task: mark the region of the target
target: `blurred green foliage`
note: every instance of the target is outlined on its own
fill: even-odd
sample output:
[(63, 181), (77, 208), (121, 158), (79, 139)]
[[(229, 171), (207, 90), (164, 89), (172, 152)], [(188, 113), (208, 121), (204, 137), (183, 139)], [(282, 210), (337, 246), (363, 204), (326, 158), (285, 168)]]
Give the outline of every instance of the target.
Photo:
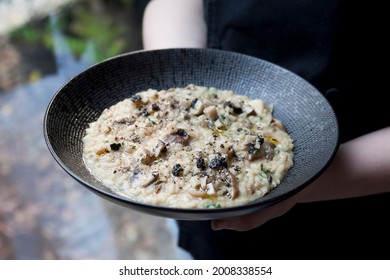
[[(57, 20), (57, 28), (63, 33), (69, 46), (74, 54), (79, 57), (84, 51), (89, 41), (95, 46), (96, 60), (100, 61), (119, 54), (125, 51), (126, 47), (126, 43), (124, 33), (128, 23), (119, 24), (108, 14), (98, 14), (95, 10), (90, 8), (88, 1), (81, 1), (61, 10), (61, 12), (56, 14)], [(47, 17), (42, 20), (31, 22), (14, 30), (10, 34), (10, 39), (18, 43), (33, 45), (33, 44), (42, 45), (48, 48), (53, 48), (53, 40), (50, 19)], [(102, 0), (100, 4), (105, 5), (111, 2), (111, 4), (120, 5), (127, 9), (133, 2), (133, 0), (124, 0), (106, 1)]]
[(34, 26), (29, 25), (25, 25), (12, 31), (10, 35), (11, 39), (14, 39), (19, 40), (27, 44), (35, 44), (39, 41), (41, 40), (42, 35), (41, 30), (38, 29)]

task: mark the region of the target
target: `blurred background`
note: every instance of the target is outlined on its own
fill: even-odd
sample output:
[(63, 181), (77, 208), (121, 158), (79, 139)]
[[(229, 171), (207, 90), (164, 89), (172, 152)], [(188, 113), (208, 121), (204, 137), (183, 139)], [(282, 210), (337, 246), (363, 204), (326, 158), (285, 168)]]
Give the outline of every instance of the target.
[(0, 259), (185, 259), (190, 257), (176, 247), (177, 230), (173, 221), (136, 212), (110, 203), (83, 188), (61, 169), (49, 153), (43, 137), (43, 117), (49, 101), (62, 84), (87, 67), (106, 58), (142, 48), (141, 37), (142, 16), (147, 0), (0, 0)]

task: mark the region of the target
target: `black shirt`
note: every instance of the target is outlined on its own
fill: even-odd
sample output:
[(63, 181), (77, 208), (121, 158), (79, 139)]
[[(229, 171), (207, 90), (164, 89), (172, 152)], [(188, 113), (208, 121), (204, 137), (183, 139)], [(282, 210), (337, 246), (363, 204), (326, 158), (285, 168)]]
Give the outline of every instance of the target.
[[(377, 69), (385, 58), (383, 50), (385, 45), (385, 25), (380, 15), (380, 5), (372, 3), (361, 6), (355, 1), (323, 0), (312, 1), (308, 0), (285, 1), (281, 0), (233, 1), (205, 0), (205, 15), (208, 31), (208, 47), (230, 50), (254, 56), (279, 64), (306, 79), (325, 95), (333, 106), (339, 119), (342, 142), (366, 133), (390, 125), (390, 114), (384, 114), (386, 107), (379, 100), (381, 94), (385, 94), (386, 84), (380, 77), (385, 77), (383, 70)], [(370, 118), (369, 113), (377, 118), (366, 126), (361, 121)]]
[[(284, 1), (280, 0), (205, 0), (205, 17), (208, 33), (208, 47), (234, 51), (258, 57), (280, 65), (296, 73), (311, 83), (325, 95), (335, 110), (340, 126), (340, 136), (342, 142), (390, 125), (390, 108), (384, 99), (388, 94), (386, 72), (377, 67), (385, 63), (387, 56), (385, 49), (385, 17), (380, 15), (387, 9), (382, 4), (373, 2), (360, 4), (354, 1), (320, 0), (315, 1), (305, 0)], [(210, 222), (195, 222), (179, 221), (180, 229), (180, 245), (191, 252), (196, 259), (372, 259), (389, 258), (390, 245), (388, 241), (390, 234), (386, 221), (390, 210), (390, 195), (384, 194), (360, 198), (296, 205), (291, 211), (279, 218), (274, 219), (262, 226), (249, 232), (213, 231), (210, 226)]]

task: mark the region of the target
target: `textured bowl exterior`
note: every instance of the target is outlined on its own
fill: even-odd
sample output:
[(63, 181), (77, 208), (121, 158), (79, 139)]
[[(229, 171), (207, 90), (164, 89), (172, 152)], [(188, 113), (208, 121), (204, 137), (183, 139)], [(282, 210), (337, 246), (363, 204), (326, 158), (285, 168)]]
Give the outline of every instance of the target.
[[(337, 119), (332, 108), (322, 94), (306, 81), (285, 69), (261, 59), (226, 51), (207, 49), (168, 49), (164, 50), (134, 52), (115, 57), (99, 63), (85, 70), (66, 83), (54, 96), (48, 106), (44, 121), (44, 134), (47, 145), (54, 158), (65, 171), (84, 186), (98, 195), (120, 205), (149, 214), (183, 220), (207, 220), (247, 214), (264, 208), (289, 197), (309, 184), (323, 172), (332, 160), (339, 146), (339, 136)], [(261, 98), (268, 104), (274, 104), (274, 116), (284, 124), (288, 132), (294, 140), (294, 165), (280, 185), (265, 196), (249, 204), (237, 207), (218, 209), (177, 209), (143, 204), (114, 194), (91, 175), (84, 164), (82, 157), (83, 144), (82, 139), (89, 123), (96, 120), (104, 109), (138, 92), (152, 88), (159, 90), (174, 87), (183, 87), (191, 83), (198, 85), (232, 90), (236, 93), (246, 95), (252, 98)]]

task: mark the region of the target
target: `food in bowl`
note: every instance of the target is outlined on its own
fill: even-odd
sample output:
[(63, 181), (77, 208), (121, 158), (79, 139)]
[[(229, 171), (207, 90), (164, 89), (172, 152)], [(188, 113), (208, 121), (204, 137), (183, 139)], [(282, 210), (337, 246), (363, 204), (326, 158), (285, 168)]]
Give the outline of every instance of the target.
[(83, 159), (90, 172), (106, 186), (119, 195), (144, 203), (176, 208), (222, 208), (243, 205), (263, 196), (279, 185), (293, 164), (293, 140), (287, 132), (283, 124), (272, 116), (272, 106), (259, 99), (251, 99), (244, 95), (238, 95), (232, 91), (190, 84), (182, 88), (171, 88), (164, 90), (149, 89), (138, 93), (104, 110), (98, 119), (90, 124), (83, 139)]

